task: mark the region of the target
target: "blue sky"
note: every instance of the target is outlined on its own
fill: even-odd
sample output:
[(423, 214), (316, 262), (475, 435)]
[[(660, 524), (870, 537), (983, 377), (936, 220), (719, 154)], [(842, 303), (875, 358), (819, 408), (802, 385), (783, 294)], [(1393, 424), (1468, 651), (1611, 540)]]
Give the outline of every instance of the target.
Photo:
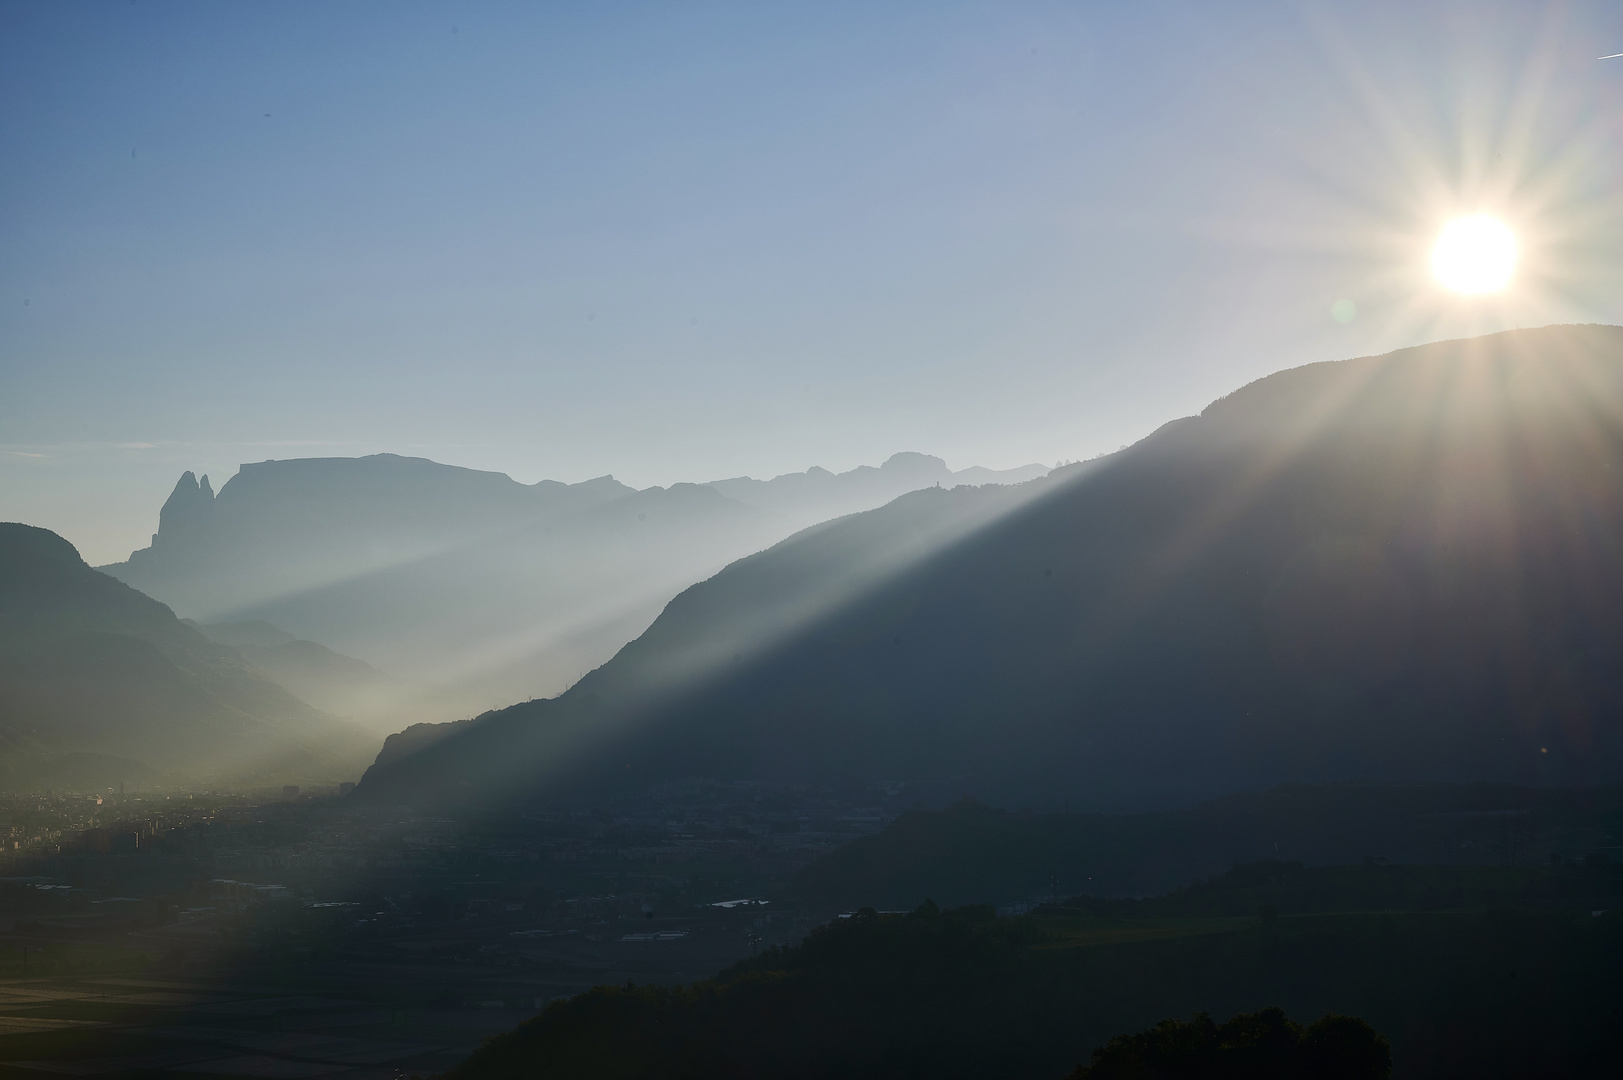
[[(1623, 60), (1623, 9), (1614, 3), (366, 4), (6, 1), (0, 21), (0, 515), (61, 530), (95, 562), (121, 558), (156, 526), (156, 509), (183, 468), (227, 479), (240, 461), (394, 450), (541, 480), (612, 474), (637, 485), (872, 463), (905, 448), (995, 467), (1087, 457), (1130, 441), (1267, 371), (1509, 325), (1623, 320)], [(1425, 275), (1425, 246), (1450, 215), (1486, 209), (1507, 217), (1524, 239), (1523, 265), (1509, 293), (1468, 303), (1441, 293)], [(1338, 299), (1356, 305), (1351, 322), (1331, 317)]]

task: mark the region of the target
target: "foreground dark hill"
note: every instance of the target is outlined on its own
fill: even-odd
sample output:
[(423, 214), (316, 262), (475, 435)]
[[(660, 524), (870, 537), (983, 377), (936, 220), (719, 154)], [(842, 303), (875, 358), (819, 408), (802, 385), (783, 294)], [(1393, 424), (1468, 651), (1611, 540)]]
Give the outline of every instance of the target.
[(855, 779), (912, 783), (926, 799), (971, 792), (1004, 804), (1123, 809), (1300, 779), (1475, 780), (1583, 785), (1623, 779), (1623, 328), (1557, 327), (1426, 346), (1382, 356), (1292, 369), (1259, 381), (1106, 460), (1012, 489), (930, 490), (803, 534), (733, 566), (675, 599), (645, 635), (556, 701), (524, 704), (461, 726), (394, 739), (361, 786), (378, 796), (421, 800), (598, 791), (685, 775), (823, 783)]
[[(801, 946), (770, 951), (690, 987), (603, 986), (554, 1005), (513, 1031), (490, 1041), (449, 1075), (453, 1080), (568, 1079), (610, 1077), (728, 1080), (735, 1078), (983, 1078), (1060, 1080), (1115, 1036), (1206, 1011), (1217, 1021), (1274, 1007), (1307, 1022), (1331, 1013), (1361, 1018), (1389, 1041), (1394, 1079), (1446, 1077), (1614, 1077), (1623, 1040), (1616, 1018), (1623, 999), (1615, 973), (1623, 958), (1623, 914), (1569, 911), (1348, 912), (1332, 888), (1312, 915), (1114, 918), (1049, 908), (1021, 919), (995, 919), (989, 907), (943, 912), (930, 903), (905, 916), (863, 912), (813, 931)], [(1255, 1064), (1233, 1070), (1123, 1071), (1127, 1076), (1290, 1076)], [(1334, 1075), (1364, 1077), (1344, 1043)], [(1343, 888), (1359, 893), (1361, 868), (1340, 875)]]
[(838, 475), (819, 469), (760, 482), (746, 478), (636, 490), (607, 477), (571, 485), (546, 480), (529, 486), (502, 475), (392, 455), (260, 462), (246, 465), (215, 494), (207, 478), (185, 473), (163, 508), (151, 546), (104, 570), (202, 623), (263, 621), (380, 668), (384, 679), (329, 663), (311, 679), (315, 656), (276, 658), (298, 686), (349, 714), (395, 731), (413, 719), (442, 719), (561, 691), (645, 629), (672, 596), (727, 564), (830, 514), (874, 507), (903, 492), (954, 479), (943, 461), (921, 454), (897, 454), (879, 468), (865, 467)]
[(211, 641), (178, 620), (166, 606), (87, 566), (70, 543), (48, 530), (0, 522), (0, 784), (25, 790), (59, 783), (150, 783), (161, 773), (175, 779), (238, 781), (290, 778), (347, 779), (376, 744), (363, 730), (313, 709), (264, 676), (231, 649)]

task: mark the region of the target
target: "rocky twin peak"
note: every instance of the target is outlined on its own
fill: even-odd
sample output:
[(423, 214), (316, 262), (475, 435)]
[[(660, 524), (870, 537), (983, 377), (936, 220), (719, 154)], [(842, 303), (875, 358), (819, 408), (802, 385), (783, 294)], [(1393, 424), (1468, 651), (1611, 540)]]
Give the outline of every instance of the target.
[(190, 471), (185, 471), (159, 512), (159, 532), (152, 537), (152, 548), (171, 547), (182, 549), (193, 548), (204, 542), (212, 522), (215, 505), (215, 496), (206, 473), (199, 479)]

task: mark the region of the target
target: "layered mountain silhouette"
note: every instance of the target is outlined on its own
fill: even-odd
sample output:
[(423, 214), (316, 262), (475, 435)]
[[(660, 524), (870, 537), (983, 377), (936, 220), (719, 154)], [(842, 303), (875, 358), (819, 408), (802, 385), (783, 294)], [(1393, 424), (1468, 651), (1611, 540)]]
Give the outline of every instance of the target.
[(322, 686), (262, 654), (255, 659), (325, 706), (393, 731), (414, 719), (467, 715), (516, 699), (558, 693), (646, 628), (671, 596), (729, 563), (830, 515), (875, 507), (903, 492), (973, 474), (979, 482), (1025, 478), (1044, 469), (950, 472), (939, 458), (898, 453), (882, 466), (835, 474), (816, 469), (761, 482), (745, 478), (637, 491), (606, 476), (579, 484), (521, 484), (505, 476), (390, 455), (351, 459), (305, 459), (247, 464), (215, 495), (207, 477), (184, 474), (160, 514), (160, 528), (149, 547), (104, 570), (204, 624), (263, 621), (378, 668), (384, 678), (349, 678), (332, 663)]
[(29, 788), (60, 784), (150, 783), (159, 773), (176, 780), (241, 782), (289, 777), (335, 780), (352, 776), (376, 748), (375, 739), (357, 726), (315, 710), (246, 662), (240, 654), (184, 625), (166, 606), (87, 566), (70, 543), (49, 530), (0, 522), (0, 771), (0, 785)]
[(1357, 779), (1586, 784), (1623, 779), (1623, 352), (1623, 328), (1587, 326), (1518, 331), (1288, 370), (1258, 381), (1111, 457), (1016, 487), (919, 491), (872, 511), (810, 529), (683, 592), (639, 639), (557, 699), (517, 705), (458, 725), (419, 728), (391, 739), (358, 790), (372, 797), (424, 801), (602, 794), (687, 775), (807, 783), (902, 781), (926, 799), (972, 793), (998, 804), (1113, 809), (1163, 805), (1282, 782)]

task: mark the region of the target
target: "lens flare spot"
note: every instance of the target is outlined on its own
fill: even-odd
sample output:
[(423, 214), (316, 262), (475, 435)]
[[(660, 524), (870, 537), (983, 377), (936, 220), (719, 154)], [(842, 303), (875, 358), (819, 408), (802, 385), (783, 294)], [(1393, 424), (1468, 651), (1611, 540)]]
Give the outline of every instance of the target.
[(1518, 246), (1514, 233), (1501, 221), (1486, 214), (1455, 219), (1444, 227), (1433, 248), (1431, 263), (1434, 276), (1444, 287), (1461, 294), (1474, 295), (1500, 291), (1508, 284), (1514, 271), (1518, 255)]

